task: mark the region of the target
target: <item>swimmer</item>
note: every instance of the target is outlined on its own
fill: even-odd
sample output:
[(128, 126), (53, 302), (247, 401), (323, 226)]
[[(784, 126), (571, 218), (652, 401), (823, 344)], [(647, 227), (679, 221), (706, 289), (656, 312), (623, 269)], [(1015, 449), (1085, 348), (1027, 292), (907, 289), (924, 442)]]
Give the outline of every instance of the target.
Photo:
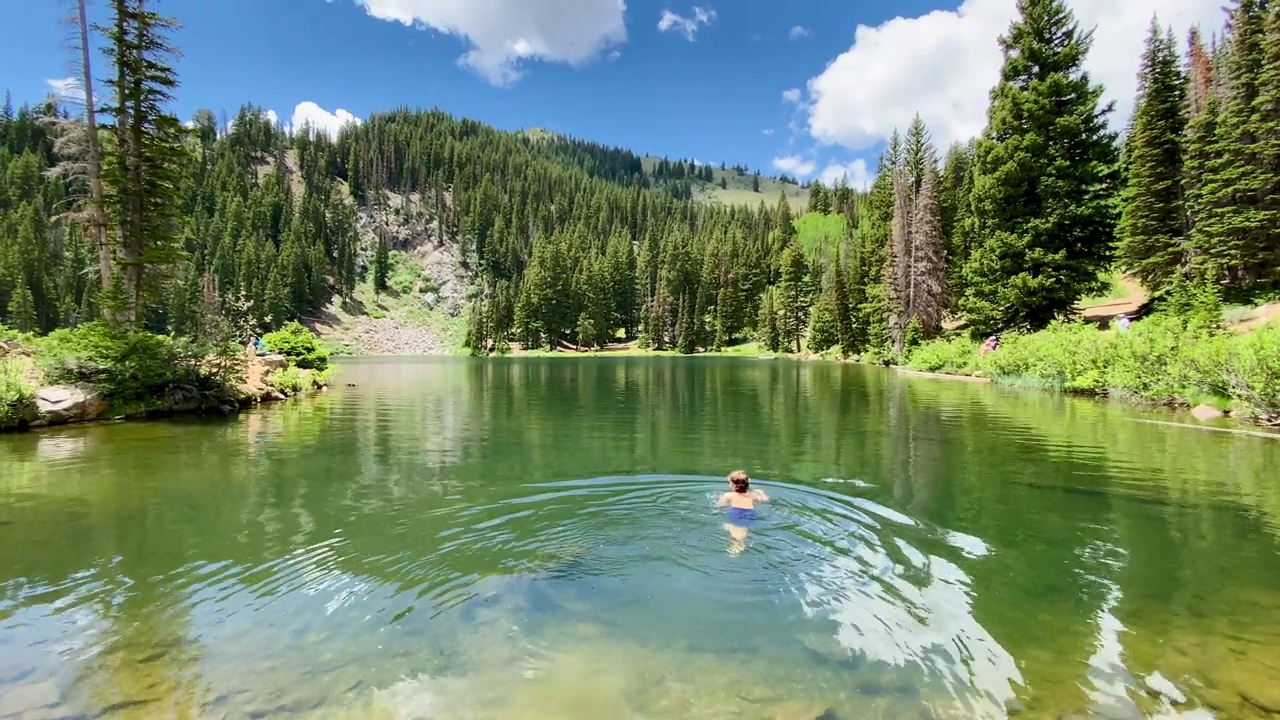
[(725, 526), (732, 540), (730, 553), (739, 554), (745, 547), (744, 542), (747, 535), (748, 527), (756, 517), (755, 502), (769, 502), (769, 497), (762, 491), (749, 489), (750, 481), (745, 472), (739, 470), (731, 473), (727, 478), (732, 490), (721, 495), (717, 502), (718, 507), (728, 507)]

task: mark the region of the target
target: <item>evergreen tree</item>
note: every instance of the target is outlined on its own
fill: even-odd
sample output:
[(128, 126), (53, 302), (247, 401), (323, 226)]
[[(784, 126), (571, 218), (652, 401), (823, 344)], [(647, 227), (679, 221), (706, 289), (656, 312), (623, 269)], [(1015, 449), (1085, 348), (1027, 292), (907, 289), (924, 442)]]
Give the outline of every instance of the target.
[(8, 323), (15, 329), (22, 332), (34, 332), (39, 330), (35, 301), (28, 284), (23, 278), (19, 277), (11, 295), (7, 309)]
[(1261, 80), (1267, 61), (1265, 30), (1265, 8), (1261, 0), (1238, 0), (1230, 16), (1229, 51), (1222, 62), (1223, 84), (1219, 97), (1216, 140), (1209, 153), (1201, 185), (1196, 191), (1196, 213), (1190, 243), (1199, 274), (1206, 279), (1231, 286), (1247, 295), (1267, 281), (1270, 267), (1274, 267), (1274, 249), (1280, 228), (1266, 196), (1269, 186), (1260, 133), (1264, 129), (1257, 112), (1267, 104)]
[(1117, 220), (1114, 200), (1117, 154), (1114, 134), (1107, 129), (1106, 117), (1112, 108), (1100, 105), (1102, 87), (1093, 84), (1082, 66), (1091, 42), (1090, 34), (1082, 32), (1064, 0), (1017, 0), (1019, 17), (1000, 41), (1005, 56), (1000, 80), (993, 93), (988, 126), (978, 145), (975, 163), (974, 211), (977, 236), (981, 239), (965, 267), (966, 293), (963, 304), (971, 326), (979, 333), (1015, 328), (1040, 329), (1071, 309), (1082, 296), (1100, 287), (1099, 273), (1110, 264)]
[(776, 307), (777, 324), (780, 343), (800, 353), (802, 340), (808, 324), (808, 319), (813, 292), (809, 269), (799, 244), (793, 240), (783, 253), (781, 260), (781, 278)]
[(920, 189), (915, 199), (911, 220), (911, 258), (909, 304), (911, 319), (918, 320), (925, 340), (934, 337), (940, 331), (946, 306), (946, 275), (945, 240), (943, 236), (937, 189), (938, 179), (936, 160), (930, 152), (924, 159)]
[(894, 202), (892, 228), (884, 273), (884, 295), (888, 311), (888, 323), (891, 341), (897, 353), (902, 353), (906, 327), (912, 315), (911, 293), (913, 234), (912, 227), (914, 206), (909, 167), (899, 167), (894, 171), (893, 182)]
[(376, 292), (385, 292), (388, 288), (388, 282), (390, 270), (390, 260), (389, 245), (385, 237), (380, 235), (377, 240), (373, 262), (373, 286)]
[(114, 23), (103, 30), (107, 43), (105, 51), (115, 68), (115, 76), (106, 82), (114, 94), (113, 104), (102, 109), (115, 120), (114, 141), (104, 153), (104, 200), (117, 230), (120, 273), (111, 295), (121, 321), (134, 327), (141, 322), (147, 298), (157, 291), (148, 284), (147, 269), (168, 267), (181, 257), (178, 232), (182, 204), (179, 194), (185, 151), (181, 141), (183, 130), (177, 118), (164, 110), (179, 82), (170, 63), (175, 51), (165, 35), (178, 27), (175, 21), (147, 9), (145, 0), (111, 0)]
[(839, 344), (839, 337), (832, 305), (824, 294), (813, 306), (806, 338), (806, 347), (812, 353), (822, 353)]
[(1182, 184), (1183, 171), (1182, 146), (1186, 124), (1186, 80), (1179, 66), (1179, 58), (1172, 30), (1164, 34), (1153, 18), (1142, 61), (1138, 100), (1133, 117), (1133, 131), (1129, 139), (1128, 182), (1122, 196), (1123, 208), (1119, 231), (1118, 257), (1125, 269), (1138, 277), (1148, 289), (1159, 290), (1181, 269), (1184, 259), (1187, 227)]
[(752, 192), (756, 193), (760, 193), (760, 176), (758, 172), (753, 175), (752, 182)]
[(816, 181), (811, 185), (809, 195), (807, 212), (824, 213), (828, 213), (832, 212), (832, 206), (831, 197), (827, 190), (820, 181)]
[(824, 295), (834, 319), (838, 342), (845, 357), (852, 356), (861, 351), (851, 310), (846, 274), (838, 250), (833, 256), (824, 285)]
[(770, 287), (765, 293), (760, 304), (759, 316), (757, 322), (759, 341), (764, 348), (770, 352), (779, 352), (783, 346), (775, 289)]

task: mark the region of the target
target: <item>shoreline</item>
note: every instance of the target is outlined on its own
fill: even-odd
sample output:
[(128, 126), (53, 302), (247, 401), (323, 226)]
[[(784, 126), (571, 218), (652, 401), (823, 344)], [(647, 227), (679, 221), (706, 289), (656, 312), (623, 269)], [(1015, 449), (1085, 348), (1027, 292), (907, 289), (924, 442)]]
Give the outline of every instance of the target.
[[(328, 374), (294, 367), (283, 355), (246, 356), (241, 380), (215, 393), (202, 393), (191, 385), (172, 385), (159, 395), (122, 407), (93, 386), (70, 384), (42, 385), (32, 393), (30, 401), (15, 410), (16, 418), (0, 426), (0, 434), (17, 434), (57, 427), (137, 420), (151, 420), (186, 415), (230, 415), (267, 404), (329, 391)], [(290, 382), (278, 382), (274, 375), (282, 370), (292, 374)]]

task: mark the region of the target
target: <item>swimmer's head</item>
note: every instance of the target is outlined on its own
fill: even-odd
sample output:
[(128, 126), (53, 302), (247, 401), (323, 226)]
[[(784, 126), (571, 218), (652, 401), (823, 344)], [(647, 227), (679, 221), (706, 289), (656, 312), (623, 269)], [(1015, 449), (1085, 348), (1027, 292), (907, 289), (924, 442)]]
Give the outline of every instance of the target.
[(728, 480), (734, 492), (745, 494), (748, 490), (749, 486), (749, 477), (744, 471), (736, 470), (728, 475)]

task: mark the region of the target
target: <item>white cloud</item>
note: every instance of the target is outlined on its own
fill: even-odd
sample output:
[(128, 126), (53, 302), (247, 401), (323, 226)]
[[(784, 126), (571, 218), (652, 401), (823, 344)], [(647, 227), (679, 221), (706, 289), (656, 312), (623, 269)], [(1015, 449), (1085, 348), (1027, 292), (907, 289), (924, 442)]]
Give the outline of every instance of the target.
[(797, 103), (801, 100), (802, 91), (798, 88), (790, 88), (782, 92), (782, 98), (785, 102), (792, 103)]
[(843, 178), (850, 187), (857, 190), (867, 190), (874, 181), (876, 173), (870, 170), (865, 159), (856, 159), (847, 164), (835, 163), (829, 164), (820, 174), (820, 178), (825, 185), (832, 187)]
[(526, 61), (558, 62), (580, 67), (598, 58), (604, 50), (627, 40), (624, 18), (625, 0), (355, 0), (373, 17), (417, 27), (429, 28), (466, 39), (471, 49), (459, 59), (459, 64), (474, 70), (495, 86), (508, 86), (519, 80), (523, 73), (520, 65)]
[(683, 34), (688, 41), (693, 42), (700, 25), (708, 25), (717, 18), (714, 10), (694, 6), (692, 17), (685, 17), (669, 10), (664, 10), (661, 15), (657, 27), (660, 32), (669, 32), (674, 31)]
[(273, 125), (279, 125), (279, 118), (277, 113), (272, 109), (267, 109), (263, 114), (271, 123)]
[(65, 77), (67, 78), (50, 79), (46, 79), (46, 83), (50, 88), (52, 92), (58, 99), (79, 102), (83, 102), (86, 96), (81, 81), (73, 77)]
[[(1002, 59), (997, 40), (1016, 15), (1015, 0), (965, 0), (956, 11), (937, 10), (916, 18), (895, 18), (875, 27), (858, 26), (852, 47), (833, 60), (821, 74), (809, 80), (809, 133), (817, 140), (861, 150), (887, 138), (895, 128), (904, 130), (918, 111), (940, 147), (980, 134), (985, 124), (990, 89), (998, 78)], [(1094, 79), (1106, 85), (1106, 99), (1117, 101), (1112, 126), (1119, 128), (1129, 117), (1144, 38), (1153, 12), (1180, 36), (1193, 24), (1201, 23), (1207, 31), (1217, 31), (1223, 19), (1220, 0), (1067, 0), (1084, 29), (1095, 28), (1094, 44), (1085, 66)]]
[(761, 131), (761, 135), (769, 136), (773, 135), (775, 131), (771, 128), (766, 128)]
[(789, 30), (788, 35), (789, 39), (793, 41), (809, 37), (813, 34), (809, 29), (798, 25), (793, 27)]
[[(361, 120), (345, 109), (339, 108), (331, 113), (312, 101), (305, 101), (298, 104), (295, 109), (288, 127), (291, 132), (299, 130), (306, 125), (335, 138), (340, 129), (349, 124), (359, 124)], [(268, 116), (274, 115), (272, 111), (268, 111)]]
[(773, 162), (773, 166), (781, 171), (795, 175), (799, 178), (803, 178), (812, 174), (816, 167), (816, 163), (811, 160), (807, 160), (795, 155), (774, 158)]

